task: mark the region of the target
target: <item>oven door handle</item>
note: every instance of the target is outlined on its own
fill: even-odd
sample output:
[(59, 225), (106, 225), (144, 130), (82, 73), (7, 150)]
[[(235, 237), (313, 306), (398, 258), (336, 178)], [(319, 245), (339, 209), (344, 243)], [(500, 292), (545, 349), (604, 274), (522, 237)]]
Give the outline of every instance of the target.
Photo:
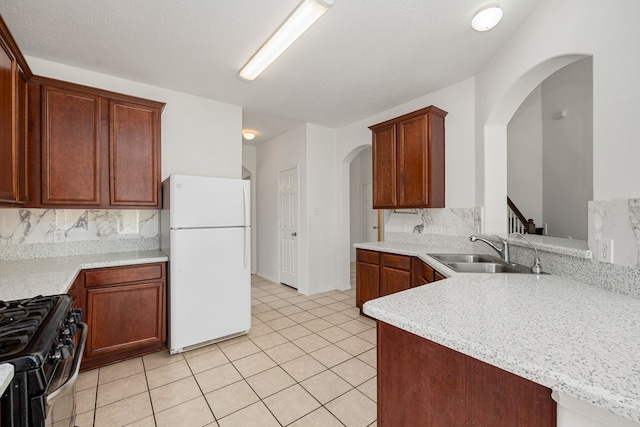
[(87, 323), (81, 322), (76, 325), (81, 329), (81, 333), (71, 367), (71, 374), (61, 386), (53, 392), (47, 395), (47, 406), (51, 407), (59, 396), (64, 395), (68, 390), (72, 388), (75, 383), (78, 376), (81, 362), (87, 338), (88, 330)]

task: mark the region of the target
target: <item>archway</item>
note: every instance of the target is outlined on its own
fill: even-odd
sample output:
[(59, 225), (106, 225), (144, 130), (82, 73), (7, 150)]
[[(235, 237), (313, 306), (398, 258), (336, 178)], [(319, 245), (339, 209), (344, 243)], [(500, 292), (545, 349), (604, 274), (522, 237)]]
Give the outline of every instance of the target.
[(507, 229), (507, 208), (506, 204), (507, 188), (507, 127), (511, 119), (519, 107), (529, 94), (548, 77), (560, 69), (571, 63), (588, 56), (583, 54), (568, 54), (549, 59), (537, 65), (522, 75), (504, 94), (501, 99), (494, 107), (486, 120), (483, 128), (484, 154), (484, 232), (490, 234), (504, 234)]
[(357, 146), (348, 152), (340, 162), (340, 224), (338, 259), (338, 289), (350, 289), (350, 258), (351, 247), (350, 224), (351, 220), (350, 215), (350, 203), (351, 191), (350, 166), (352, 161), (363, 151), (368, 148), (372, 148), (370, 143)]

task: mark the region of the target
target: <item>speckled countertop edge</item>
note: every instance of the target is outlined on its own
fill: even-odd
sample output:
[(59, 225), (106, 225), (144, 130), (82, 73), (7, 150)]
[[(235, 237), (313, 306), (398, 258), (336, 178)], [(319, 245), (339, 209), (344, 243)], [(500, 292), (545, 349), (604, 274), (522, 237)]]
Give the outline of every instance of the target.
[(38, 295), (49, 295), (66, 293), (80, 270), (84, 269), (141, 264), (167, 261), (168, 257), (162, 252), (157, 250), (146, 251), (124, 252), (61, 257), (18, 260), (8, 260), (0, 261), (0, 300), (8, 301), (28, 298)]
[(14, 375), (14, 366), (9, 363), (0, 364), (0, 395), (2, 395), (12, 380)]
[(539, 276), (512, 274), (462, 274), (453, 272), (426, 254), (431, 253), (455, 253), (459, 250), (389, 242), (374, 242), (354, 245), (359, 248), (419, 257), (451, 279), (369, 301), (363, 307), (365, 314), (505, 370), (640, 423), (640, 363), (636, 351), (640, 346), (640, 301), (568, 279), (550, 275)]

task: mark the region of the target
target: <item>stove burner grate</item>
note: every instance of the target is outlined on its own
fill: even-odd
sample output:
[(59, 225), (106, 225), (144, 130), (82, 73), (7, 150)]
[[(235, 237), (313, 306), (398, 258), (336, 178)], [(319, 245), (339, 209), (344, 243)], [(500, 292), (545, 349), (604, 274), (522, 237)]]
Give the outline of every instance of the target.
[(57, 301), (57, 297), (45, 297), (39, 296), (25, 300), (8, 302), (0, 301), (0, 356), (5, 357), (19, 353), (27, 346), (50, 311)]

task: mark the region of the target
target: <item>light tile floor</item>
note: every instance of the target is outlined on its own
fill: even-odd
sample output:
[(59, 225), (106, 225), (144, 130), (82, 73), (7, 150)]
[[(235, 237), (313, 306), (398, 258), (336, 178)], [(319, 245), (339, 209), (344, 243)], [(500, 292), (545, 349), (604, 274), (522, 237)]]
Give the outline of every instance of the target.
[(297, 427), (332, 426), (363, 427), (376, 425), (376, 334), (374, 321), (360, 315), (355, 305), (355, 290), (328, 292), (307, 297), (288, 287), (252, 276), (252, 329), (248, 335), (173, 356), (163, 351), (80, 374), (77, 383), (77, 426), (130, 426), (185, 427), (208, 426), (231, 427), (290, 426)]

